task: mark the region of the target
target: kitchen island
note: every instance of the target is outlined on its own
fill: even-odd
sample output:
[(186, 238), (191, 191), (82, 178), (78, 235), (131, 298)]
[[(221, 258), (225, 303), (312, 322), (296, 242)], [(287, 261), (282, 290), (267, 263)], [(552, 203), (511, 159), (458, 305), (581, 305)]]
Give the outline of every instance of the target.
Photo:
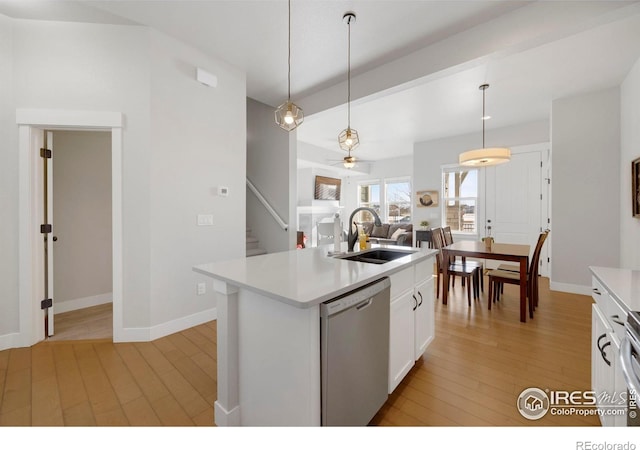
[(262, 255), (195, 266), (192, 270), (213, 278), (217, 301), (217, 399), (215, 405), (215, 420), (217, 425), (280, 426), (321, 426), (320, 304), (386, 277), (391, 279), (390, 360), (390, 392), (394, 389), (433, 338), (433, 264), (434, 250), (380, 245), (373, 247), (407, 252), (406, 256), (379, 265), (328, 256), (329, 246)]

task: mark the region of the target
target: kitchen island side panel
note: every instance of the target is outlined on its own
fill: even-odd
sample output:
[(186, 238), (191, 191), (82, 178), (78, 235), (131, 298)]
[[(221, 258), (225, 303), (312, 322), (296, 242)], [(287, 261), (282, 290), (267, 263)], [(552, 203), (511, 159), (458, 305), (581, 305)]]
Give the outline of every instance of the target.
[(320, 326), (319, 307), (298, 308), (245, 289), (240, 289), (238, 297), (239, 381), (240, 423), (244, 426), (319, 426), (321, 421), (320, 366)]

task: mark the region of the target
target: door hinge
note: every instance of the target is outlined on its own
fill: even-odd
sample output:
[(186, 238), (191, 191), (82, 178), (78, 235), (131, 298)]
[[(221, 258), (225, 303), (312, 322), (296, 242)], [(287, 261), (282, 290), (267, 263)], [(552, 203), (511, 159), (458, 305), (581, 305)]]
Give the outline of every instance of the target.
[(40, 228), (41, 231), (39, 231), (43, 234), (51, 233), (52, 231), (52, 225), (50, 224), (42, 224)]
[(45, 299), (41, 301), (41, 309), (46, 309), (52, 307), (52, 300), (50, 297), (49, 299)]
[(52, 151), (49, 149), (41, 148), (40, 151), (40, 156), (43, 158), (52, 158)]

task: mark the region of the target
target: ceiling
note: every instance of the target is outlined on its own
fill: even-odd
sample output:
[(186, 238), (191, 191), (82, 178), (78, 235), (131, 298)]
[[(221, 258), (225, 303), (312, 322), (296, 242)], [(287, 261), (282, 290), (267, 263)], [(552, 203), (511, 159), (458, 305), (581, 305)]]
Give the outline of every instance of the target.
[[(618, 85), (640, 56), (640, 1), (513, 1), (293, 0), (292, 7), (291, 91), (293, 100), (305, 110), (306, 118), (297, 132), (299, 142), (337, 152), (337, 135), (346, 125), (347, 26), (342, 21), (343, 13), (354, 10), (358, 18), (351, 31), (351, 57), (352, 83), (351, 124), (361, 135), (361, 145), (353, 154), (372, 161), (412, 153), (413, 143), (481, 131), (482, 93), (477, 86), (488, 82), (492, 87), (486, 91), (487, 111), (493, 118), (487, 122), (487, 144), (492, 144), (490, 130), (519, 123), (550, 119), (551, 100)], [(287, 0), (128, 1), (0, 0), (0, 14), (22, 19), (71, 21), (151, 26), (247, 72), (247, 96), (275, 107), (287, 98)]]

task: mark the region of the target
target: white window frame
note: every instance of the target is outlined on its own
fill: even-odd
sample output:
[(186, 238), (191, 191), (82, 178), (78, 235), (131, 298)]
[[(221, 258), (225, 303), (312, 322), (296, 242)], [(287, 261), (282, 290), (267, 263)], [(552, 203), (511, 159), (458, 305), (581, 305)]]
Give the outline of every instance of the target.
[[(442, 227), (447, 227), (446, 216), (447, 199), (470, 200), (475, 200), (475, 231), (451, 230), (455, 234), (464, 237), (470, 237), (479, 236), (479, 224), (481, 223), (482, 215), (481, 201), (483, 197), (482, 181), (484, 178), (484, 172), (478, 168), (463, 166), (457, 164), (441, 165), (441, 191), (440, 222)], [(477, 197), (445, 197), (445, 189), (444, 174), (454, 172), (464, 170), (468, 171), (475, 170), (477, 171)]]
[(387, 196), (386, 187), (387, 183), (408, 182), (410, 195), (409, 199), (410, 209), (410, 214), (413, 221), (414, 215), (414, 207), (411, 196), (412, 188), (412, 176), (400, 176), (398, 177), (393, 177), (362, 180), (358, 181), (357, 188), (357, 207), (361, 207), (360, 200), (360, 187), (364, 185), (370, 185), (375, 184), (380, 186), (380, 220), (384, 223), (390, 223), (389, 218), (387, 215)]

